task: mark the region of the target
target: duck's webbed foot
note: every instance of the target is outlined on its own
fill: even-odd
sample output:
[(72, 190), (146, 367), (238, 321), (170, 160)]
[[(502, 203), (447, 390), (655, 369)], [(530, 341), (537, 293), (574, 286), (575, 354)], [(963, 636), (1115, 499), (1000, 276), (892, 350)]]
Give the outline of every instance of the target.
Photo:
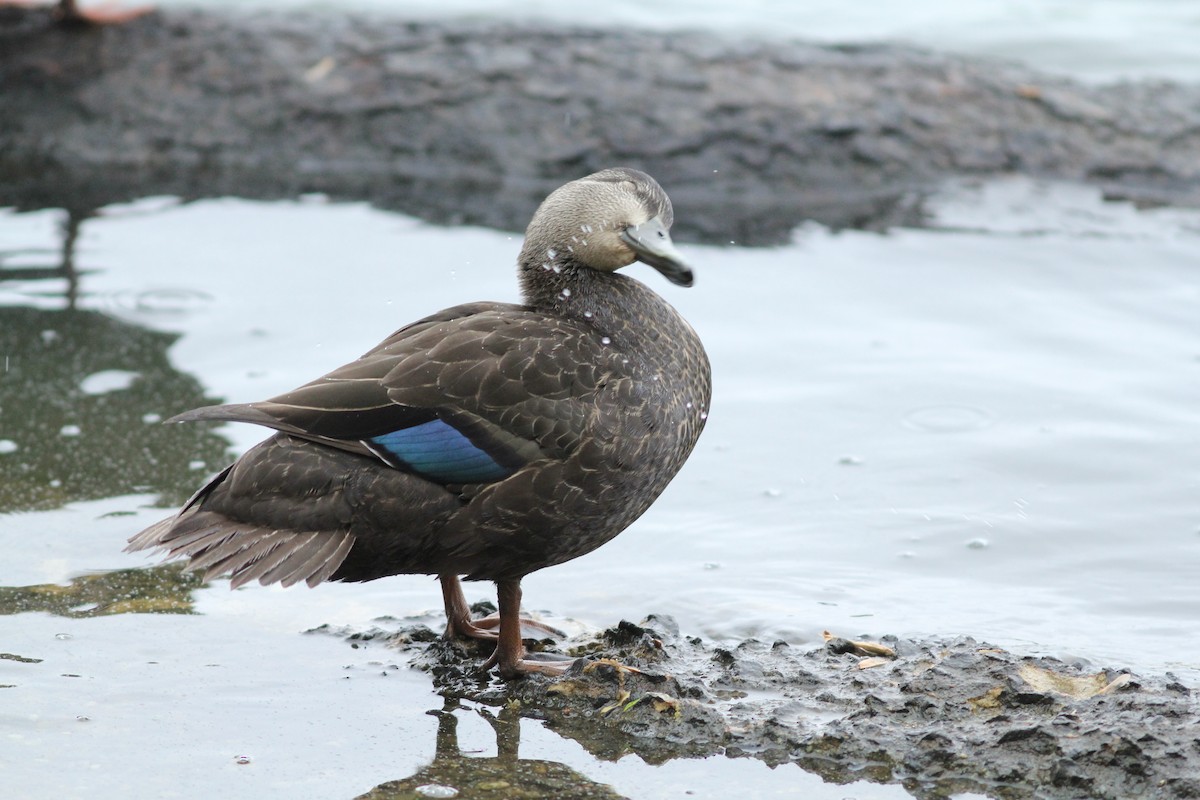
[[(443, 574), (438, 576), (442, 587), (447, 618), (446, 639), (458, 636), (488, 641), (497, 641), (502, 618), (498, 612), (481, 618), (473, 619), (458, 576), (450, 574)], [(547, 638), (563, 639), (566, 634), (562, 631), (549, 625), (520, 615), (519, 622), (522, 638), (536, 639)]]
[[(519, 619), (522, 639), (542, 639), (547, 638), (558, 639), (565, 638), (565, 632), (552, 626), (523, 615)], [(455, 629), (462, 635), (470, 636), (483, 639), (494, 639), (498, 636), (497, 632), (500, 626), (500, 618), (498, 612), (484, 617), (469, 620), (467, 626), (477, 633), (469, 633)]]
[(502, 678), (511, 679), (533, 674), (559, 676), (565, 673), (577, 659), (562, 655), (527, 652), (522, 641), (522, 628), (525, 621), (520, 618), (521, 589), (519, 579), (497, 581), (498, 615), (497, 642), (496, 651), (483, 663), (481, 670), (487, 671), (495, 667)]
[(522, 648), (521, 654), (514, 658), (505, 658), (499, 645), (496, 650), (480, 667), (480, 672), (485, 673), (498, 666), (501, 677), (508, 679), (523, 677), (530, 674), (540, 674), (556, 677), (564, 674), (580, 659), (562, 655), (546, 653), (529, 653)]

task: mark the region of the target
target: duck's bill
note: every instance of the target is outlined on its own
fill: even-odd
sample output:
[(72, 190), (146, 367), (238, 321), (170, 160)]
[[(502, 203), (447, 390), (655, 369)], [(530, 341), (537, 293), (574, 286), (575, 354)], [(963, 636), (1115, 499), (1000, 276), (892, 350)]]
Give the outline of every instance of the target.
[(652, 266), (671, 282), (683, 286), (692, 286), (694, 282), (693, 272), (674, 245), (665, 226), (660, 217), (655, 217), (639, 225), (626, 228), (621, 234), (621, 239), (635, 251), (637, 260)]

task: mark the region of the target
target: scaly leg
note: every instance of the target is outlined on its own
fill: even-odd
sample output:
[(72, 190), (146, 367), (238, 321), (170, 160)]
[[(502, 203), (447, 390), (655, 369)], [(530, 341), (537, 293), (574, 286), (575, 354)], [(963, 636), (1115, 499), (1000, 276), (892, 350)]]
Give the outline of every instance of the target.
[[(438, 576), (442, 589), (446, 615), (448, 620), (445, 636), (449, 638), (460, 636), (491, 641), (495, 641), (498, 637), (497, 631), (500, 626), (500, 614), (495, 614), (473, 620), (459, 578), (454, 574), (445, 573)], [(566, 635), (561, 631), (548, 625), (522, 616), (520, 622), (521, 633), (524, 638), (562, 638)]]
[(447, 619), (445, 638), (449, 639), (458, 636), (487, 640), (495, 640), (499, 637), (490, 624), (479, 625), (473, 620), (458, 575), (445, 573), (437, 576), (441, 585)]
[(519, 579), (497, 581), (497, 594), (500, 618), (496, 651), (484, 663), (481, 668), (484, 672), (497, 665), (502, 678), (511, 679), (534, 673), (538, 673), (555, 676), (564, 674), (576, 659), (565, 657), (530, 658), (526, 652), (522, 641), (520, 612), (521, 592)]

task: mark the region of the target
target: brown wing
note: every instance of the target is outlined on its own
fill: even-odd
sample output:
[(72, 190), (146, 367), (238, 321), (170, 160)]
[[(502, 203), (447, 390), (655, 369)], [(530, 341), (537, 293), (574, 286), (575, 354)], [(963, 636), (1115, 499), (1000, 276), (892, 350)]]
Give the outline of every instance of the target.
[(594, 411), (593, 394), (613, 378), (614, 358), (602, 337), (567, 320), (551, 319), (515, 305), (471, 304), (448, 310), (401, 329), (360, 358), (294, 390), (262, 402), (203, 408), (174, 417), (175, 421), (215, 419), (250, 422), (382, 460), (395, 467), (410, 470), (443, 484), (486, 483), (507, 477), (523, 466), (542, 458), (561, 458), (576, 449)]

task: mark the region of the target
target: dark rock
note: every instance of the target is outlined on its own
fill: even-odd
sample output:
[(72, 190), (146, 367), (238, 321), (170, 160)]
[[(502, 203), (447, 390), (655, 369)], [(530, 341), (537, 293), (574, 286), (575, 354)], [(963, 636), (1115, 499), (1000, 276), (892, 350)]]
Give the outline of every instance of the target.
[(737, 40), (709, 34), (592, 30), (508, 24), (429, 22), (330, 13), (229, 15), (181, 11), (160, 12), (121, 26), (68, 30), (52, 25), (47, 11), (5, 8), (0, 16), (0, 94), (5, 100), (0, 136), (0, 205), (89, 208), (142, 196), (283, 198), (309, 191), (362, 200), (436, 221), (520, 229), (544, 194), (568, 178), (621, 163), (654, 173), (675, 199), (680, 237), (743, 244), (780, 243), (801, 220), (870, 228), (922, 222), (922, 198), (949, 177), (1007, 173), (1090, 182), (1111, 196), (1147, 203), (1200, 204), (1200, 89), (1157, 82), (1090, 87), (1011, 64), (886, 45), (840, 46)]

